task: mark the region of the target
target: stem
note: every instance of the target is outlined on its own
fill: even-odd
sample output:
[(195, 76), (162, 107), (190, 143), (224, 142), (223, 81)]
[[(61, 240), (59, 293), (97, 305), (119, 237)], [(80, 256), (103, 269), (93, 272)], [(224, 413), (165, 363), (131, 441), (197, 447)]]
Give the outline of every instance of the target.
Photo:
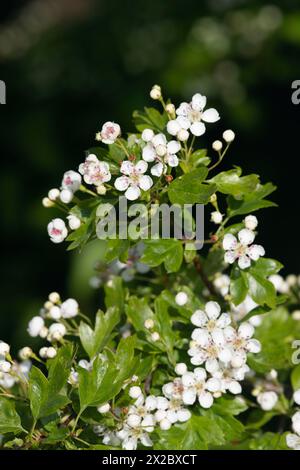
[(215, 297), (219, 297), (219, 295), (216, 291), (214, 286), (209, 280), (205, 274), (203, 270), (203, 269), (199, 256), (198, 256), (194, 258), (194, 264), (195, 268), (204, 284), (207, 288), (211, 294), (211, 295)]
[(217, 162), (210, 167), (209, 166), (208, 171), (210, 171), (218, 166), (222, 161), (230, 145), (229, 142), (221, 155), (221, 153), (219, 153), (219, 158)]

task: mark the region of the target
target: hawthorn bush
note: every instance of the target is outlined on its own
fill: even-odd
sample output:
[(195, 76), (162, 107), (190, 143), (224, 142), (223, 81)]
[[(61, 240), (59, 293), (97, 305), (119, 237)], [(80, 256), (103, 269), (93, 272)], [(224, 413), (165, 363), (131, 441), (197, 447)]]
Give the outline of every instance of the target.
[[(55, 218), (47, 225), (50, 238), (53, 243), (68, 242), (68, 250), (79, 249), (100, 237), (99, 233), (110, 224), (109, 217), (122, 196), (127, 202), (130, 216), (137, 200), (144, 210), (137, 237), (110, 234), (105, 242), (105, 261), (98, 264), (91, 284), (100, 290), (105, 308), (98, 311), (93, 322), (81, 311), (77, 299), (63, 299), (53, 291), (39, 313), (30, 320), (27, 330), (30, 336), (43, 338), (46, 344), (36, 355), (28, 345), (19, 351), (19, 360), (12, 359), (8, 343), (0, 342), (0, 430), (2, 447), (14, 449), (153, 449), (300, 449), (300, 412), (296, 408), (300, 403), (300, 340), (300, 278), (292, 274), (285, 279), (278, 274), (282, 267), (278, 261), (265, 256), (265, 248), (255, 243), (258, 221), (254, 212), (276, 205), (268, 197), (277, 188), (271, 183), (262, 183), (257, 174), (243, 175), (240, 167), (219, 172), (218, 168), (236, 135), (230, 129), (223, 132), (223, 140), (212, 142), (212, 156), (197, 145), (209, 124), (220, 120), (215, 108), (206, 108), (206, 97), (195, 93), (190, 103), (182, 103), (176, 108), (172, 102), (164, 100), (159, 86), (155, 85), (149, 95), (161, 105), (161, 111), (150, 107), (132, 115), (136, 131), (125, 136), (117, 123), (107, 121), (96, 135), (98, 145), (88, 151), (77, 172), (70, 170), (65, 173), (60, 188), (51, 189), (42, 204), (66, 214), (66, 220)], [(169, 238), (145, 236), (149, 227), (147, 217), (158, 209), (160, 203), (179, 207), (204, 205), (216, 229), (198, 242), (191, 236)], [(195, 212), (183, 210), (183, 219), (193, 233), (196, 223)]]

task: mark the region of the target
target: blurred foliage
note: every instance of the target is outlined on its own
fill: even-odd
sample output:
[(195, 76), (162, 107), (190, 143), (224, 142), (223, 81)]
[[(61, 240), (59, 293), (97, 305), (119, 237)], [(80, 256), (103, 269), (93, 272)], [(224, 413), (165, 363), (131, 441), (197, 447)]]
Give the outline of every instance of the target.
[[(103, 121), (111, 119), (120, 123), (123, 129), (129, 129), (132, 120), (125, 110), (141, 107), (145, 97), (153, 83), (159, 83), (167, 94), (177, 100), (186, 99), (197, 90), (208, 95), (210, 103), (219, 109), (222, 119), (213, 134), (207, 133), (207, 143), (228, 126), (237, 132), (238, 138), (233, 147), (233, 164), (242, 164), (246, 171), (260, 173), (280, 186), (276, 196), (281, 208), (269, 211), (260, 227), (260, 239), (267, 248), (267, 255), (282, 259), (290, 272), (299, 272), (299, 251), (295, 249), (291, 232), (297, 198), (298, 176), (293, 168), (298, 150), (298, 132), (300, 108), (291, 103), (291, 82), (300, 77), (300, 6), (297, 0), (276, 1), (216, 0), (196, 1), (164, 0), (47, 0), (11, 1), (1, 7), (3, 18), (0, 24), (0, 49), (1, 79), (7, 83), (7, 105), (1, 108), (1, 132), (2, 164), (0, 178), (2, 201), (2, 264), (0, 337), (19, 346), (26, 342), (24, 330), (28, 318), (36, 312), (50, 291), (55, 290), (78, 297), (83, 309), (91, 310), (99, 300), (88, 284), (98, 247), (94, 246), (79, 263), (76, 254), (65, 253), (65, 246), (52, 246), (48, 239), (45, 226), (55, 212), (42, 208), (40, 201), (50, 187), (58, 186), (64, 170), (77, 167), (83, 158), (83, 150), (93, 145), (94, 135)], [(282, 160), (289, 158), (290, 164), (283, 167)]]

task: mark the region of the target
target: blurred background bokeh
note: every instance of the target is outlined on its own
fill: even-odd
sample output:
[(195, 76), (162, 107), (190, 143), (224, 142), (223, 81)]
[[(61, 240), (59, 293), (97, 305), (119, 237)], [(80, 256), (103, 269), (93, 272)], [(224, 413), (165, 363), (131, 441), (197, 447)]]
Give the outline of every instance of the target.
[(5, 81), (7, 88), (7, 104), (1, 107), (0, 139), (1, 145), (1, 231), (3, 238), (1, 249), (1, 283), (0, 338), (20, 346), (29, 342), (25, 331), (28, 318), (35, 315), (51, 290), (76, 297), (85, 310), (91, 312), (97, 302), (97, 294), (89, 286), (97, 245), (85, 251), (80, 258), (75, 253), (66, 253), (64, 245), (55, 246), (49, 241), (46, 231), (47, 220), (55, 216), (55, 211), (41, 207), (41, 200), (49, 188), (59, 185), (63, 171), (77, 167), (82, 160), (84, 150), (94, 144), (94, 134), (105, 120), (115, 120), (129, 131), (131, 124), (131, 110), (150, 104), (149, 90), (154, 83), (159, 83), (165, 92), (177, 102), (198, 91), (209, 96), (209, 104), (220, 111), (223, 120), (203, 140), (204, 144), (220, 136), (221, 131), (227, 128), (235, 129), (238, 137), (224, 166), (239, 164), (247, 171), (261, 173), (263, 181), (272, 180), (280, 188), (273, 196), (280, 208), (266, 210), (261, 218), (259, 240), (266, 248), (268, 256), (280, 259), (286, 265), (285, 272), (300, 272), (298, 222), (299, 178), (297, 168), (299, 148), (299, 127), (300, 107), (291, 103), (291, 82), (300, 78), (300, 0), (271, 1), (221, 0), (2, 0), (0, 12), (0, 79)]

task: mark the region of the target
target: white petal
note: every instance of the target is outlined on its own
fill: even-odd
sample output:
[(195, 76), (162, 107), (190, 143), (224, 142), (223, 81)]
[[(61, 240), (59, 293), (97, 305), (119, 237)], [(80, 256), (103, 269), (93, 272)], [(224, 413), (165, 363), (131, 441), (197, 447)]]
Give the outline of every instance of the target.
[(132, 201), (138, 199), (141, 193), (139, 187), (135, 186), (129, 186), (125, 193), (125, 196), (127, 199)]
[(213, 123), (219, 120), (220, 118), (219, 114), (217, 110), (213, 108), (211, 108), (206, 110), (205, 110), (202, 115), (202, 120), (209, 123)]
[(212, 374), (216, 372), (219, 368), (219, 363), (217, 359), (208, 359), (205, 364), (206, 370)]
[(211, 393), (207, 392), (202, 392), (199, 396), (199, 402), (202, 407), (208, 409), (206, 408), (210, 408), (213, 404), (213, 397)]
[(197, 380), (201, 382), (205, 380), (207, 376), (206, 370), (198, 367), (194, 369), (194, 374)]
[(196, 136), (200, 136), (204, 134), (206, 130), (205, 124), (202, 122), (195, 122), (190, 126), (190, 130), (192, 134)]
[(201, 310), (196, 310), (191, 317), (191, 322), (196, 326), (201, 327), (205, 325), (207, 323), (208, 319), (206, 313)]
[(193, 95), (192, 100), (192, 106), (193, 110), (197, 111), (201, 111), (205, 108), (207, 100), (206, 96), (199, 94), (201, 93), (197, 93)]
[(221, 383), (219, 379), (215, 378), (211, 378), (207, 381), (206, 386), (207, 390), (213, 393), (220, 391), (221, 387)]
[(233, 251), (227, 251), (224, 256), (224, 261), (229, 264), (233, 264), (234, 262), (237, 258), (237, 254)]
[(209, 302), (207, 302), (205, 306), (205, 311), (209, 319), (217, 319), (220, 314), (221, 310), (220, 306), (217, 302), (211, 301)]
[(160, 161), (159, 163), (155, 164), (151, 169), (151, 174), (154, 176), (159, 177), (163, 174), (164, 166)]
[(188, 104), (190, 103), (182, 102), (178, 108), (176, 110), (176, 114), (179, 116), (187, 116), (187, 114), (191, 112), (191, 106)]
[(114, 185), (116, 189), (120, 191), (124, 191), (128, 188), (129, 184), (129, 178), (126, 176), (121, 176), (123, 177), (118, 177), (115, 181)]
[(120, 170), (124, 175), (131, 175), (133, 171), (134, 167), (133, 163), (129, 161), (125, 161), (123, 162), (122, 162)]
[(141, 174), (144, 174), (147, 170), (148, 166), (147, 162), (146, 162), (142, 160), (140, 160), (135, 166), (135, 171), (136, 171)]
[(176, 136), (179, 131), (180, 131), (181, 127), (177, 120), (170, 120), (167, 124), (167, 130), (170, 135), (175, 136)]
[(182, 382), (182, 383), (185, 387), (189, 387), (193, 385), (194, 385), (195, 381), (195, 377), (193, 373), (191, 372), (187, 372), (183, 374), (181, 378)]
[(179, 422), (184, 422), (188, 421), (191, 417), (191, 414), (189, 410), (185, 409), (179, 409), (177, 413), (177, 417)]
[(168, 153), (172, 154), (176, 154), (181, 148), (181, 147), (180, 143), (175, 140), (171, 140), (173, 141), (168, 142), (167, 147)]
[(211, 333), (212, 338), (214, 343), (218, 346), (221, 346), (225, 344), (225, 339), (224, 334), (222, 329), (214, 329)]
[(154, 133), (152, 129), (144, 129), (141, 135), (141, 138), (146, 142), (148, 142), (152, 140), (154, 136)]
[(242, 388), (238, 381), (231, 380), (228, 386), (228, 390), (233, 394), (240, 394), (242, 392)]
[(248, 341), (247, 346), (247, 350), (252, 353), (259, 353), (261, 350), (261, 345), (259, 341), (255, 339), (252, 339)]
[(224, 236), (223, 243), (223, 249), (227, 251), (228, 250), (233, 250), (235, 249), (237, 245), (237, 241), (236, 237), (232, 234), (227, 234)]
[(150, 447), (154, 444), (153, 443), (148, 434), (146, 433), (144, 433), (140, 438), (142, 445), (146, 447)]
[(242, 269), (246, 269), (251, 266), (251, 261), (249, 257), (245, 255), (244, 256), (240, 256), (238, 260), (238, 264), (241, 270)]
[(169, 166), (173, 167), (177, 167), (179, 163), (178, 157), (175, 155), (170, 154), (165, 157), (165, 161)]
[(286, 442), (288, 447), (293, 449), (296, 450), (300, 450), (300, 436), (299, 436), (295, 434), (288, 434), (286, 437)]
[(231, 350), (228, 348), (224, 348), (219, 352), (218, 357), (219, 359), (226, 364), (227, 363), (231, 360), (232, 354)]
[(191, 123), (190, 123), (189, 119), (185, 118), (187, 117), (179, 116), (177, 119), (177, 121), (180, 127), (181, 128), (186, 130), (190, 128)]
[(295, 391), (293, 395), (294, 402), (299, 405), (300, 405), (300, 389), (299, 389)]
[(153, 137), (152, 142), (155, 147), (160, 145), (164, 146), (168, 145), (167, 144), (166, 136), (164, 134), (160, 133)]
[(210, 335), (207, 330), (198, 328), (194, 330), (193, 330), (191, 338), (196, 341), (198, 345), (199, 345), (202, 347), (206, 347), (209, 343), (210, 339)]
[(195, 403), (197, 395), (195, 390), (193, 389), (187, 389), (189, 390), (185, 390), (182, 394), (182, 397), (183, 403), (187, 405), (191, 405)]
[(246, 228), (244, 229), (243, 229), (238, 233), (238, 237), (240, 242), (243, 246), (247, 246), (253, 243), (253, 242), (255, 238), (255, 233), (252, 231)]
[(218, 319), (216, 323), (217, 327), (220, 328), (224, 328), (230, 325), (231, 323), (231, 318), (229, 314), (227, 313), (222, 313), (220, 317)]
[(142, 175), (139, 180), (139, 184), (140, 188), (144, 190), (145, 191), (149, 190), (152, 186), (153, 185), (153, 181), (150, 176), (146, 175)]
[(252, 246), (248, 248), (247, 253), (248, 255), (252, 260), (257, 261), (260, 257), (265, 255), (265, 251), (263, 247), (260, 245), (252, 245)]
[(254, 328), (250, 323), (246, 322), (244, 322), (239, 326), (238, 331), (239, 336), (244, 339), (249, 339), (253, 336), (254, 332)]
[(147, 162), (152, 162), (154, 161), (156, 157), (156, 153), (155, 150), (151, 144), (147, 144), (143, 149), (142, 154), (143, 159)]

